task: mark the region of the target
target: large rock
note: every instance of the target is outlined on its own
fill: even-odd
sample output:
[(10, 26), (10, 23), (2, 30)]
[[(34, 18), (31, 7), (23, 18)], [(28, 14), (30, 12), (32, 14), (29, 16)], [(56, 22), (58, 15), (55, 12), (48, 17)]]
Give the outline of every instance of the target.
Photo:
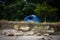
[(25, 31), (31, 30), (30, 29), (30, 27), (26, 26), (22, 26), (21, 25), (20, 30)]
[(21, 31), (19, 32), (17, 32), (13, 35), (18, 36), (23, 36), (23, 32)]
[(11, 35), (16, 33), (16, 31), (11, 29), (10, 30), (4, 29), (6, 30), (2, 30), (2, 35), (10, 35), (11, 33)]
[(34, 31), (30, 31), (26, 33), (29, 35), (33, 35), (34, 33)]
[(17, 25), (14, 25), (14, 29), (17, 30), (19, 29)]

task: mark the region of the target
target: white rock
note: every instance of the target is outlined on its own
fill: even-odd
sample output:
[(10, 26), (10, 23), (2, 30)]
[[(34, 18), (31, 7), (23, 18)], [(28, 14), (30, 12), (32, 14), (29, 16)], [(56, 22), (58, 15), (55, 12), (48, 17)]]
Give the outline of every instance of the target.
[(10, 29), (9, 30), (5, 29), (6, 30), (2, 30), (2, 34), (4, 35), (13, 34), (17, 31)]
[(24, 31), (26, 30), (27, 31), (31, 28), (27, 26), (25, 27), (23, 26), (19, 28)]
[(33, 31), (29, 31), (29, 32), (26, 33), (29, 34), (31, 35), (35, 33)]
[(43, 35), (45, 36), (49, 36), (49, 34), (47, 33), (45, 34)]

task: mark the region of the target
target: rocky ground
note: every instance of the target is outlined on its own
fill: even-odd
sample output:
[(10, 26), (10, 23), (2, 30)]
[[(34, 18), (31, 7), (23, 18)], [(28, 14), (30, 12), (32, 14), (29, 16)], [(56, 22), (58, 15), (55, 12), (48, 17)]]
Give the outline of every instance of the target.
[[(49, 34), (47, 34), (48, 36), (44, 35), (45, 34), (45, 31), (48, 31), (45, 29), (45, 25), (52, 25), (52, 24), (46, 24), (44, 23), (44, 24), (40, 24), (40, 26), (41, 28), (39, 29), (39, 27), (35, 25), (37, 25), (32, 23), (32, 25), (28, 24), (27, 25), (23, 25), (23, 24), (26, 24), (26, 23), (13, 22), (12, 24), (11, 22), (6, 22), (4, 23), (4, 22), (3, 23), (0, 23), (2, 28), (3, 27), (3, 30), (0, 30), (0, 34), (2, 34), (2, 35), (0, 35), (0, 40), (60, 40), (60, 35), (49, 35)], [(57, 26), (56, 28), (58, 27), (60, 32), (60, 23), (58, 24), (59, 26)], [(12, 35), (12, 36), (8, 36), (8, 33), (9, 35)], [(52, 29), (53, 32), (55, 31)], [(49, 32), (52, 32), (49, 30)], [(53, 25), (55, 25), (54, 23)], [(49, 26), (47, 26), (48, 28)], [(4, 28), (6, 28), (5, 30)], [(13, 36), (12, 34), (14, 34)], [(53, 27), (53, 26), (50, 26)], [(32, 25), (34, 25), (32, 26)], [(33, 27), (33, 26), (35, 26)], [(12, 27), (14, 27), (12, 28)], [(26, 29), (28, 29), (26, 30)], [(22, 25), (22, 26), (21, 26)], [(42, 25), (42, 26), (41, 26)], [(30, 27), (31, 26), (31, 27)], [(55, 27), (55, 26), (54, 27)], [(11, 28), (11, 29), (10, 29)], [(12, 29), (13, 29), (13, 30)], [(56, 33), (57, 34), (57, 33)], [(59, 33), (60, 34), (60, 33)], [(43, 35), (42, 35), (43, 34)]]
[(8, 36), (0, 35), (0, 40), (60, 40), (60, 35), (56, 35), (44, 36)]

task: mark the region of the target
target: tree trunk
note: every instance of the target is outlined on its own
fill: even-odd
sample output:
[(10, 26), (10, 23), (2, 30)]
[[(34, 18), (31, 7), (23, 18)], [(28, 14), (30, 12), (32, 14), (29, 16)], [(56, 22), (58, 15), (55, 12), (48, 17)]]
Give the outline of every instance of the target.
[(46, 15), (44, 18), (44, 22), (46, 23)]

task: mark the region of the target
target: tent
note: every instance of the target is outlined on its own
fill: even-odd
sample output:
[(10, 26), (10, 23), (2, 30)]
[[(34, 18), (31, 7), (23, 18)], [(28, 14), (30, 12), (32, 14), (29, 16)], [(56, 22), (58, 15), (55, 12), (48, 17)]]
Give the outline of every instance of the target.
[(29, 22), (40, 22), (40, 19), (35, 15), (28, 15), (30, 16), (26, 16), (24, 19), (24, 21)]

